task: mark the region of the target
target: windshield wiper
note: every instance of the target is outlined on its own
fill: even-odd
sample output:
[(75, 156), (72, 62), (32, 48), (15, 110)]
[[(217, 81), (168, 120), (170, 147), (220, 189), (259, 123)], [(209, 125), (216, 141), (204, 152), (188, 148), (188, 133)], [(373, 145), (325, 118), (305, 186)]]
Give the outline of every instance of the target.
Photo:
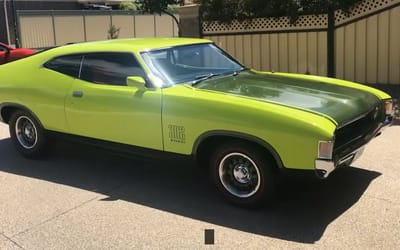
[(196, 79), (192, 81), (192, 86), (196, 85), (201, 82), (205, 80), (209, 79), (213, 77), (221, 75), (222, 74), (218, 74), (210, 73), (209, 74), (199, 75), (194, 78)]
[(229, 75), (236, 76), (243, 71), (248, 70), (248, 68), (244, 68), (244, 67), (240, 69), (232, 72), (232, 71), (221, 73), (216, 73), (218, 74), (212, 73), (201, 75), (199, 75), (194, 78), (196, 79), (192, 81), (192, 86), (193, 86), (203, 81), (211, 78), (216, 76), (225, 75)]

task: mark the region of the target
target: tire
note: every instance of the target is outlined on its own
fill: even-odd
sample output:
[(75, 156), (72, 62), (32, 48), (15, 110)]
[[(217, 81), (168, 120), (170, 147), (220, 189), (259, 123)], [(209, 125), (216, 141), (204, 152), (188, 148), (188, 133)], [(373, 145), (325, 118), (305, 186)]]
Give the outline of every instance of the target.
[(225, 199), (236, 205), (244, 207), (258, 207), (267, 204), (272, 198), (274, 192), (275, 180), (273, 169), (276, 165), (268, 155), (252, 145), (245, 142), (233, 142), (219, 146), (215, 151), (210, 162), (211, 176), (218, 190)]
[(19, 152), (24, 156), (28, 158), (38, 158), (44, 154), (46, 150), (46, 140), (44, 130), (40, 123), (28, 112), (21, 110), (16, 110), (12, 115), (9, 122), (9, 130), (12, 141), (18, 152)]

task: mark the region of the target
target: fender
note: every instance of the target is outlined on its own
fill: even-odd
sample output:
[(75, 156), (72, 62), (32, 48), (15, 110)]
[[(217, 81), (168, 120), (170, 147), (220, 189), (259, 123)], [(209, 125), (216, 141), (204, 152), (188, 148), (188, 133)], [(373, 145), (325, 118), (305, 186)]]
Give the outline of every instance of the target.
[(283, 169), (284, 167), (281, 159), (279, 155), (275, 149), (267, 142), (259, 138), (252, 135), (247, 134), (233, 131), (217, 130), (213, 130), (215, 131), (208, 131), (200, 135), (196, 140), (193, 146), (192, 153), (192, 155), (196, 156), (197, 154), (198, 149), (202, 142), (211, 137), (217, 136), (221, 136), (228, 137), (235, 139), (240, 139), (249, 141), (259, 145), (269, 151), (277, 164), (278, 168)]
[(30, 113), (40, 125), (43, 129), (44, 128), (43, 125), (40, 120), (30, 109), (23, 105), (15, 103), (11, 103), (7, 102), (5, 103), (1, 103), (0, 106), (0, 121), (4, 123), (8, 124), (8, 121), (6, 117), (3, 117), (3, 109), (6, 108), (13, 108), (17, 109), (24, 110)]

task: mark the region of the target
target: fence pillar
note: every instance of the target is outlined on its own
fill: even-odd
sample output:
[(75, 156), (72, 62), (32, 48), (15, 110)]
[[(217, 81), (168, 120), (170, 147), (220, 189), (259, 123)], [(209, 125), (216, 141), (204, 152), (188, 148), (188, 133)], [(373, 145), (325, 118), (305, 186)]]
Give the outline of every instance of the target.
[(327, 38), (327, 73), (328, 77), (336, 77), (335, 64), (335, 36), (334, 38), (335, 30), (335, 11), (332, 5), (330, 4), (328, 8), (327, 19), (328, 17)]
[(11, 5), (13, 16), (13, 22), (14, 32), (15, 46), (16, 48), (20, 48), (20, 44), (18, 32), (19, 26), (18, 28), (17, 13), (15, 5), (14, 0), (11, 1)]
[(188, 5), (178, 8), (180, 24), (179, 26), (180, 30), (179, 34), (183, 37), (187, 37), (198, 38), (202, 37), (202, 31), (200, 17), (200, 10), (199, 5)]

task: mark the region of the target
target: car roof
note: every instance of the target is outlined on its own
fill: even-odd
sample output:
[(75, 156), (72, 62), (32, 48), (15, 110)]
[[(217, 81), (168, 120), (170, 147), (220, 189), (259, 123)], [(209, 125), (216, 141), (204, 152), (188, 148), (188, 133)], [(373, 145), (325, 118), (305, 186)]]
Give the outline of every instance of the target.
[(195, 44), (206, 43), (210, 43), (211, 41), (206, 39), (188, 38), (133, 38), (129, 39), (119, 39), (109, 40), (90, 42), (71, 44), (59, 47), (53, 50), (61, 51), (69, 53), (70, 52), (79, 52), (102, 51), (130, 51), (137, 52), (156, 49), (177, 46)]

